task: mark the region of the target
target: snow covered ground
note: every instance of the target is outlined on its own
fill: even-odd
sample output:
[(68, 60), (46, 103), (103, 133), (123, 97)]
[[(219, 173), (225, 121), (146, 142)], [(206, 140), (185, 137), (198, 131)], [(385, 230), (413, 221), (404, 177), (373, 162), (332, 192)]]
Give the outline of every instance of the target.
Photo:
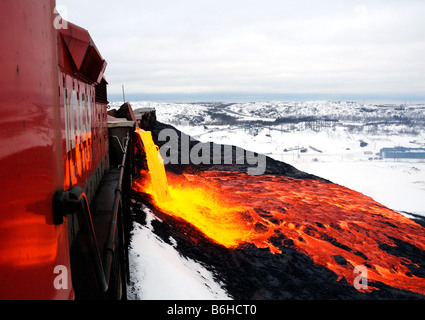
[[(425, 105), (365, 105), (361, 103), (320, 101), (304, 102), (243, 103), (239, 104), (207, 103), (180, 104), (145, 102), (132, 102), (133, 109), (144, 108), (156, 108), (158, 121), (170, 124), (201, 141), (235, 145), (245, 149), (265, 154), (273, 158), (290, 164), (303, 171), (322, 177), (371, 197), (385, 206), (411, 217), (409, 213), (425, 216), (425, 159), (382, 159), (379, 153), (381, 148), (400, 146), (414, 148), (425, 148)], [(129, 292), (131, 299), (219, 299), (230, 298), (213, 279), (213, 275), (198, 263), (181, 257), (174, 248), (153, 235), (149, 223), (145, 226), (135, 224), (131, 251), (133, 285)], [(156, 218), (148, 213), (151, 220)], [(118, 103), (111, 107), (119, 107)]]
[(226, 300), (231, 299), (223, 288), (221, 284), (215, 282), (212, 274), (200, 264), (192, 260), (184, 258), (176, 251), (172, 245), (166, 243), (152, 232), (151, 220), (156, 219), (151, 210), (146, 207), (143, 209), (146, 214), (147, 224), (143, 226), (135, 222), (133, 226), (131, 247), (129, 251), (131, 285), (128, 292), (128, 299), (133, 300)]

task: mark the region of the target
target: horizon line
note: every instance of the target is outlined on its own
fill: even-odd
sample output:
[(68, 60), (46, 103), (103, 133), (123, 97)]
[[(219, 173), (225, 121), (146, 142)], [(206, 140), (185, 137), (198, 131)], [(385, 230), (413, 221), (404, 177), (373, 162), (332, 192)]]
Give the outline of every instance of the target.
[[(286, 101), (294, 101), (299, 102), (316, 100), (335, 101), (354, 102), (365, 103), (378, 102), (382, 103), (421, 104), (425, 103), (425, 94), (369, 94), (364, 94), (360, 93), (356, 94), (348, 94), (303, 93), (244, 93), (236, 92), (232, 93), (208, 92), (202, 93), (125, 93), (125, 101), (144, 101), (170, 103), (219, 102), (232, 102), (236, 103), (251, 102)], [(123, 95), (116, 93), (108, 93), (108, 99), (111, 102), (123, 102)]]

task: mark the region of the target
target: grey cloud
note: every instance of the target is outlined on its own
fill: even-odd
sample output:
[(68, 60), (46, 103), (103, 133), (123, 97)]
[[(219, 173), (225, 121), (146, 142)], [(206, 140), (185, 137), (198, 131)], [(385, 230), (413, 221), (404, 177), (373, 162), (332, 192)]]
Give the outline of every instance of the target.
[(398, 92), (417, 93), (424, 89), (425, 22), (422, 16), (425, 11), (425, 3), (421, 1), (378, 0), (363, 2), (344, 0), (339, 1), (225, 0), (205, 0), (105, 1), (57, 0), (58, 4), (65, 6), (70, 20), (88, 29), (108, 63), (107, 74), (111, 93), (119, 93), (123, 82), (130, 92), (170, 93), (175, 92), (273, 92), (280, 93), (327, 92), (367, 93), (371, 92), (388, 93)]

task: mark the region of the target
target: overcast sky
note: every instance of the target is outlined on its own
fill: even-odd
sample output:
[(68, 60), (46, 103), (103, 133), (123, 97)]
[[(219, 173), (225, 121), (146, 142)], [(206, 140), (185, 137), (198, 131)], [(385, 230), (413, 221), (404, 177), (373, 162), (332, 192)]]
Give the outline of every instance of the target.
[(367, 0), (363, 1), (345, 0), (298, 0), (294, 1), (276, 0), (57, 0), (58, 11), (68, 20), (88, 30), (108, 65), (106, 74), (110, 93), (120, 93), (123, 84), (127, 93), (157, 94), (186, 93), (294, 94), (399, 95), (409, 97), (425, 97), (425, 0)]

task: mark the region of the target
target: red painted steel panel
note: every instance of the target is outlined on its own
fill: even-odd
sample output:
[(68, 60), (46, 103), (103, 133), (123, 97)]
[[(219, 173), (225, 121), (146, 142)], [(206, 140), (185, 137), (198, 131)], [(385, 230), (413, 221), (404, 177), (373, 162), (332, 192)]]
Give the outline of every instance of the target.
[(104, 146), (108, 139), (107, 121), (104, 116), (107, 108), (106, 104), (100, 104), (95, 102), (95, 88), (93, 84), (88, 84), (74, 78), (62, 70), (59, 72), (62, 137), (64, 170), (64, 189), (66, 190), (71, 186), (78, 185), (84, 189), (89, 180), (101, 163), (102, 159), (108, 156), (108, 148)]
[(2, 49), (0, 57), (0, 112), (0, 173), (2, 189), (0, 195), (0, 299), (67, 299), (73, 297), (67, 233), (67, 223), (56, 227), (53, 223), (52, 198), (55, 191), (62, 188), (64, 184), (59, 102), (57, 60), (57, 33), (53, 26), (53, 15), (55, 0), (2, 0), (0, 4), (0, 45)]
[(103, 76), (106, 66), (106, 62), (102, 57), (97, 48), (88, 31), (68, 21), (66, 29), (61, 29), (60, 34), (63, 42), (66, 46), (65, 50), (69, 52), (71, 57), (78, 72), (86, 77), (92, 82), (99, 83)]
[(70, 51), (75, 63), (77, 69), (80, 69), (86, 54), (87, 49), (90, 43), (91, 39), (88, 31), (72, 23), (68, 22), (67, 24), (67, 28), (61, 29), (60, 32), (69, 51)]

